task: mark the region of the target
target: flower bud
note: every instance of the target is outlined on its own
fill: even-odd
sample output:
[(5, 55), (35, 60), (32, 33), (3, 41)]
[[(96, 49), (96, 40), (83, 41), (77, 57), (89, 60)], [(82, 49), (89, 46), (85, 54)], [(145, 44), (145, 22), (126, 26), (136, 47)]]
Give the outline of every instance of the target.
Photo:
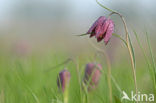
[(84, 82), (87, 87), (88, 85), (88, 90), (90, 90), (96, 88), (99, 82), (101, 74), (102, 66), (99, 64), (97, 64), (97, 65), (93, 63), (90, 63), (86, 65), (84, 78)]
[(68, 88), (70, 80), (70, 78), (71, 76), (69, 71), (65, 69), (64, 70), (60, 72), (58, 76), (57, 81), (58, 88), (59, 88), (64, 92), (65, 89)]

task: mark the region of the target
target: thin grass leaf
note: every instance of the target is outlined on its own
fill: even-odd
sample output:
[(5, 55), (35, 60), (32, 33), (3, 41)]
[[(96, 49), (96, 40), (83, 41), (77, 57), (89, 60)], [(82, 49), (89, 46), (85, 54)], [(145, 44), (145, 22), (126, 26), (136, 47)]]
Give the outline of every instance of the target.
[(36, 102), (36, 103), (40, 103), (38, 98), (33, 91), (29, 88), (28, 88), (31, 93), (33, 97)]
[(144, 57), (149, 69), (150, 75), (154, 83), (155, 89), (156, 87), (155, 76), (154, 78), (155, 74), (153, 74), (154, 72), (152, 69), (151, 64), (146, 54), (144, 48), (143, 50), (143, 46), (142, 46), (137, 33), (134, 29), (133, 32), (134, 32), (138, 45), (139, 43), (139, 46), (144, 56)]
[(40, 103), (38, 98), (32, 91), (32, 94), (36, 102), (36, 103)]
[[(149, 38), (147, 31), (146, 33), (146, 37), (148, 45), (150, 51), (150, 55), (152, 59), (152, 62), (154, 74), (155, 79), (156, 81), (156, 67), (155, 60), (153, 54), (152, 49)], [(155, 87), (156, 89), (156, 86)]]
[(112, 35), (118, 38), (122, 41), (123, 41), (123, 42), (127, 47), (127, 45), (126, 41), (119, 35), (114, 33)]
[(50, 71), (55, 69), (65, 64), (69, 63), (69, 62), (73, 59), (69, 58), (68, 59), (59, 64), (55, 65), (55, 66), (50, 68), (44, 71), (46, 72), (50, 72)]
[(148, 33), (146, 31), (146, 36), (148, 44), (149, 50), (150, 50), (150, 54), (152, 59), (152, 62), (155, 73), (156, 75), (156, 66), (154, 57), (152, 49), (149, 38)]
[(122, 95), (122, 91), (120, 87), (112, 75), (111, 74), (111, 78), (115, 86)]
[(134, 33), (137, 41), (141, 50), (142, 51), (145, 58), (147, 65), (148, 63), (148, 65), (150, 69), (151, 65), (148, 59), (144, 49), (143, 50), (143, 46), (142, 46), (140, 41), (138, 35), (134, 29), (133, 31)]
[[(58, 99), (59, 97), (59, 96), (53, 88), (50, 89), (53, 96), (53, 99), (60, 100)], [(63, 94), (61, 93), (62, 98), (63, 96)]]
[(136, 63), (134, 50), (131, 40), (129, 34), (128, 36), (129, 42), (131, 49), (133, 60), (134, 64), (134, 68), (136, 68)]
[(78, 35), (73, 35), (76, 36), (81, 36), (90, 35), (88, 34), (82, 34)]

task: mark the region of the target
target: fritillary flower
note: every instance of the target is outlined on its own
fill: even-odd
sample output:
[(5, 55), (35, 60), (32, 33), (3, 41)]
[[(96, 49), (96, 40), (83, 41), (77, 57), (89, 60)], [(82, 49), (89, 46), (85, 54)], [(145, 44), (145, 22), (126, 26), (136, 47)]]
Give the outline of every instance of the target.
[(87, 86), (88, 84), (88, 90), (90, 90), (96, 88), (99, 82), (101, 75), (102, 66), (99, 64), (97, 64), (97, 65), (93, 63), (90, 63), (86, 65), (84, 78), (84, 82)]
[(60, 72), (58, 76), (57, 81), (58, 88), (59, 88), (64, 92), (65, 89), (69, 86), (70, 78), (71, 76), (69, 71), (65, 69), (64, 70)]
[(96, 37), (98, 42), (99, 42), (104, 39), (105, 44), (107, 44), (111, 37), (113, 32), (114, 32), (114, 23), (111, 19), (104, 17), (106, 16), (102, 16), (98, 18), (88, 31), (87, 34), (90, 34), (90, 38), (91, 37), (95, 36)]

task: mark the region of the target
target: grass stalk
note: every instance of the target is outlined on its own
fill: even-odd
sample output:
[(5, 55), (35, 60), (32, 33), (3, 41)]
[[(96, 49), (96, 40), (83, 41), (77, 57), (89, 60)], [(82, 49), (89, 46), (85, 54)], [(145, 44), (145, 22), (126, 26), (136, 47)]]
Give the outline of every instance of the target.
[[(153, 80), (154, 89), (156, 90), (156, 76), (154, 68), (152, 71), (152, 66), (147, 56), (143, 47), (144, 46), (142, 46), (137, 33), (134, 29), (133, 31), (134, 32), (138, 45), (139, 43), (139, 46), (144, 56), (146, 62), (148, 66), (150, 75), (152, 80)], [(149, 43), (148, 42), (148, 44), (149, 44)]]
[(146, 36), (148, 45), (150, 52), (150, 53), (152, 60), (153, 68), (156, 75), (156, 66), (154, 56), (152, 50), (152, 49), (149, 38), (148, 33), (146, 31)]
[(80, 88), (80, 91), (79, 91), (81, 98), (80, 97), (81, 100), (79, 101), (83, 101), (82, 98), (83, 98), (82, 95), (82, 86), (80, 73), (79, 66), (78, 62), (74, 59), (71, 59), (75, 65), (76, 66), (76, 70), (79, 84)]
[(156, 79), (156, 66), (154, 56), (152, 50), (152, 49), (149, 38), (147, 31), (146, 33), (146, 37), (148, 45), (150, 51), (150, 55), (152, 59), (152, 65), (154, 73), (155, 81)]
[(63, 98), (64, 102), (64, 103), (68, 103), (68, 91), (69, 85), (65, 90), (63, 94), (64, 100)]

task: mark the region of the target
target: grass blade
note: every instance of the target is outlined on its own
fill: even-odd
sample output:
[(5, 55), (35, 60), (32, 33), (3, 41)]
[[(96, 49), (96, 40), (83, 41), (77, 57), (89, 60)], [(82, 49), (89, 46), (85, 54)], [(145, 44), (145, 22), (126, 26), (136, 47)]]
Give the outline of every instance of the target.
[(33, 91), (29, 88), (28, 89), (32, 95), (34, 99), (36, 102), (36, 103), (40, 103), (38, 98)]
[(128, 36), (129, 42), (132, 54), (133, 58), (134, 66), (135, 69), (136, 67), (136, 63), (134, 50), (131, 40), (129, 34)]
[(146, 31), (146, 35), (148, 46), (150, 51), (151, 59), (152, 57), (152, 62), (155, 73), (156, 73), (156, 66), (154, 56), (152, 50), (152, 49), (149, 38), (148, 33)]
[[(152, 50), (152, 49), (149, 38), (147, 31), (146, 33), (146, 37), (148, 45), (150, 51), (150, 55), (152, 59), (152, 62), (154, 74), (155, 79), (156, 81), (156, 66), (154, 56)], [(156, 90), (156, 85), (155, 88)]]
[(82, 34), (78, 35), (74, 35), (77, 36), (81, 36), (90, 35), (88, 34)]
[(137, 33), (134, 29), (133, 32), (134, 32), (138, 45), (139, 43), (139, 46), (144, 56), (144, 57), (149, 69), (150, 75), (154, 83), (156, 89), (156, 84), (154, 76), (156, 74), (153, 74), (154, 71), (152, 69), (151, 64), (146, 54), (144, 48), (143, 50), (143, 46), (142, 46)]
[(127, 47), (127, 45), (126, 41), (119, 35), (114, 33), (112, 35), (118, 38), (122, 41), (123, 41), (123, 42)]

